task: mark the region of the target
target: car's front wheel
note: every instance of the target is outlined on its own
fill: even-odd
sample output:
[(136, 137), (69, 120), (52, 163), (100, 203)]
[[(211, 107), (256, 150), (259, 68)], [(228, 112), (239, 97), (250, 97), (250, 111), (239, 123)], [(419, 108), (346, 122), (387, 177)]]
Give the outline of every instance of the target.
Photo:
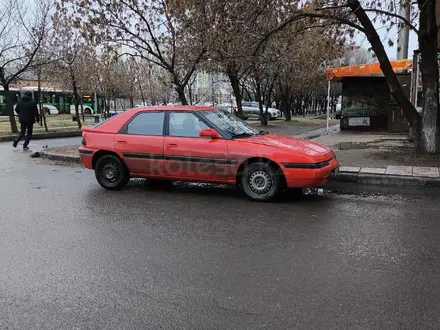
[(129, 173), (127, 169), (121, 160), (121, 159), (116, 156), (112, 155), (105, 155), (98, 159), (95, 168), (95, 175), (98, 182), (102, 187), (108, 190), (119, 190), (125, 187), (129, 181), (130, 177)]
[(242, 188), (246, 194), (251, 200), (267, 202), (276, 200), (280, 195), (283, 189), (283, 184), (284, 182), (282, 173), (279, 173), (279, 169), (274, 165), (264, 162), (258, 162), (246, 166), (241, 176), (241, 184)]

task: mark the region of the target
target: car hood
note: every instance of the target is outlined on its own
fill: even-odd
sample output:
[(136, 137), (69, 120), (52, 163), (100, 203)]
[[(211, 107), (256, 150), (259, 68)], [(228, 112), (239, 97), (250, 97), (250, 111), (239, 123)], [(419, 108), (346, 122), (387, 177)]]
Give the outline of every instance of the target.
[(334, 153), (331, 149), (326, 146), (310, 141), (292, 137), (285, 136), (273, 135), (268, 134), (251, 138), (244, 140), (248, 143), (273, 147), (280, 149), (284, 151), (293, 152), (312, 157), (317, 158), (318, 161), (325, 161), (330, 159), (334, 157)]

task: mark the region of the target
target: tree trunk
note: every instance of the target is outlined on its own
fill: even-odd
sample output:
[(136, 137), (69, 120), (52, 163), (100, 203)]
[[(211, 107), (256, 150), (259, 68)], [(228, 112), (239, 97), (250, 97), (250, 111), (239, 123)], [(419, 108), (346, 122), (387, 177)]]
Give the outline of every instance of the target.
[(48, 131), (48, 130), (46, 118), (46, 114), (43, 108), (42, 102), (42, 98), (41, 81), (41, 75), (38, 71), (37, 73), (38, 85), (38, 100), (40, 116), (40, 123), (41, 127), (44, 123), (44, 128), (47, 133)]
[(268, 117), (268, 108), (271, 106), (272, 102), (272, 97), (275, 85), (276, 76), (275, 76), (268, 87), (265, 94), (265, 107), (266, 105), (265, 111), (265, 115), (267, 119)]
[(314, 97), (313, 95), (312, 104), (313, 111), (316, 117), (317, 115), (318, 117), (318, 100), (316, 94)]
[(306, 102), (305, 97), (303, 93), (300, 93), (298, 98), (297, 99), (297, 106), (296, 104), (297, 110), (297, 115), (300, 115), (305, 116), (305, 112)]
[(435, 10), (435, 1), (431, 0), (418, 0), (420, 13), (419, 43), (419, 47), (422, 59), (420, 64), (420, 68), (422, 77), (422, 84), (424, 95), (424, 103), (421, 135), (420, 140), (415, 136), (419, 151), (430, 153), (436, 153), (440, 152), (440, 124), (439, 101), (439, 93), (438, 88), (439, 74), (436, 55), (437, 49), (437, 28)]
[(279, 86), (280, 96), (280, 106), (284, 114), (286, 122), (287, 121), (291, 121), (291, 111), (289, 99), (289, 89), (287, 85), (284, 85), (284, 87), (281, 83)]
[(193, 95), (191, 86), (189, 86), (188, 89), (188, 94), (190, 105), (193, 105), (194, 101), (193, 103), (194, 99), (193, 101)]
[(184, 105), (188, 105), (187, 98), (186, 100), (185, 90), (184, 86), (177, 86), (175, 89), (178, 94), (179, 99), (183, 106)]
[(237, 72), (236, 72), (232, 69), (228, 68), (228, 69), (227, 73), (230, 81), (234, 96), (236, 100), (237, 110), (237, 115), (238, 117), (242, 118), (244, 117), (243, 113), (242, 102), (242, 96), (239, 81)]
[(291, 121), (291, 114), (292, 116), (291, 109), (289, 99), (289, 97), (287, 93), (285, 96), (284, 94), (281, 101), (285, 110), (285, 120), (287, 121)]
[(279, 97), (280, 96), (276, 96), (275, 99), (275, 105), (276, 109), (280, 109), (281, 111), (280, 106), (281, 101)]
[(14, 112), (13, 95), (12, 95), (10, 90), (9, 89), (9, 84), (4, 84), (3, 86), (6, 98), (6, 106), (9, 117), (11, 128), (12, 133), (17, 134), (18, 132), (17, 124), (15, 118)]
[(80, 119), (79, 102), (80, 104), (79, 96), (76, 85), (76, 83), (73, 84), (74, 101), (76, 118), (79, 130), (80, 129), (82, 128), (81, 117)]
[(109, 118), (110, 116), (110, 104), (108, 96), (105, 96), (104, 99), (104, 107), (105, 119)]
[(84, 109), (83, 99), (82, 95), (80, 96), (79, 97), (80, 107), (81, 111), (81, 115), (83, 123), (85, 122)]
[[(139, 86), (142, 102), (144, 106), (145, 104), (145, 98), (142, 86), (142, 83), (140, 79), (139, 82)], [(152, 95), (149, 96), (152, 98)], [(151, 85), (151, 82), (150, 83)]]

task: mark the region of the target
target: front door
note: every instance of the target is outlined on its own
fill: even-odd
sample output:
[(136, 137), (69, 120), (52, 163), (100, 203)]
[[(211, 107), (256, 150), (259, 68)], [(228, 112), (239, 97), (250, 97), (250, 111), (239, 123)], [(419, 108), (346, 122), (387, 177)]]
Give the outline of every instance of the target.
[(137, 114), (124, 128), (115, 138), (115, 148), (117, 152), (121, 153), (131, 173), (138, 176), (151, 177), (163, 176), (164, 138), (164, 122), (165, 116), (164, 112), (145, 111)]
[(209, 128), (205, 123), (198, 118), (193, 112), (170, 112), (168, 120), (168, 129), (164, 141), (164, 157), (165, 155), (164, 169), (167, 176), (175, 180), (199, 181), (208, 182), (226, 182), (230, 171), (231, 165), (229, 164), (226, 139), (219, 139), (203, 138), (199, 136), (200, 129)]

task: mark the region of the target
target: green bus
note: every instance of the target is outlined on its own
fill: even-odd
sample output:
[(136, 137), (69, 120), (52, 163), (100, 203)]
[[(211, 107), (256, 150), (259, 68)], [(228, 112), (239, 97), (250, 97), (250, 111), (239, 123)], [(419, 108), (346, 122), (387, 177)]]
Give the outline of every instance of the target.
[[(41, 88), (41, 99), (43, 108), (46, 115), (67, 114), (75, 114), (75, 106), (73, 100), (73, 96), (71, 92), (53, 89), (54, 88)], [(85, 95), (83, 99), (84, 114), (91, 115), (89, 114), (101, 113), (101, 109), (103, 108), (103, 101), (100, 97)], [(14, 106), (16, 105), (18, 101), (26, 91), (31, 91), (33, 94), (33, 99), (37, 101), (40, 100), (40, 96), (38, 92), (38, 87), (24, 87), (20, 89), (14, 88), (9, 89), (11, 94), (12, 94)], [(7, 116), (6, 105), (6, 97), (4, 89), (0, 87), (0, 115)], [(96, 99), (99, 102), (95, 102)]]

